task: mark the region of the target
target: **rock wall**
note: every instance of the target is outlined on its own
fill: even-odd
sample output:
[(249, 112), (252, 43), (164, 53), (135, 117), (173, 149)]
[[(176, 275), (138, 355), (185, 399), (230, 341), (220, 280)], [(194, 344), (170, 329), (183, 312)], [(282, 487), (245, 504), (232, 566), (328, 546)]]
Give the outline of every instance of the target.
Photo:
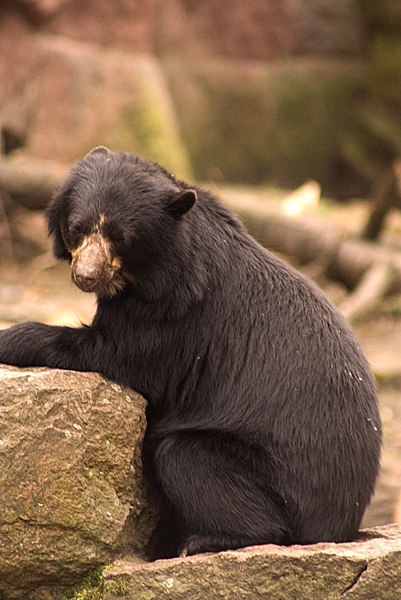
[(357, 4), (351, 0), (288, 0), (277, 2), (273, 0), (252, 0), (246, 3), (239, 0), (222, 3), (217, 0), (204, 0), (200, 3), (195, 0), (88, 0), (84, 4), (79, 0), (17, 0), (8, 4), (18, 5), (18, 13), (36, 29), (68, 37), (96, 42), (102, 45), (112, 45), (134, 52), (197, 57), (224, 56), (234, 58), (272, 59), (293, 54), (303, 54), (312, 52), (351, 53), (360, 52), (362, 43), (362, 31)]
[[(375, 70), (375, 59), (368, 61), (369, 23), (365, 22), (357, 0), (258, 0), (221, 2), (217, 0), (113, 0), (14, 0), (4, 0), (0, 7), (0, 122), (3, 152), (8, 153), (18, 148), (30, 156), (70, 162), (84, 155), (92, 146), (102, 143), (115, 150), (126, 149), (160, 162), (180, 176), (296, 186), (313, 177), (321, 182), (324, 192), (347, 196), (365, 191), (389, 154), (378, 155), (360, 109), (368, 103), (367, 67)], [(386, 1), (386, 20), (370, 1), (364, 0), (371, 23), (391, 22), (394, 2)], [(373, 42), (373, 53), (390, 56), (397, 36), (387, 33)], [(388, 68), (380, 66), (378, 78), (392, 75), (397, 65)], [(397, 83), (388, 84), (396, 95)]]

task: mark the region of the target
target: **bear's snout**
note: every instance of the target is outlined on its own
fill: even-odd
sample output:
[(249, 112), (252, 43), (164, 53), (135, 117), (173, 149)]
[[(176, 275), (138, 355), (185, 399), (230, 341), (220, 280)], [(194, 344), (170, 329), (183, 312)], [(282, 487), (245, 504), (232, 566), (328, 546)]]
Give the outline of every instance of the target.
[(74, 280), (79, 287), (84, 290), (91, 290), (99, 281), (101, 277), (102, 270), (95, 266), (82, 261), (77, 263), (74, 273)]
[(107, 291), (113, 278), (118, 270), (120, 265), (119, 261), (114, 258), (111, 243), (98, 233), (94, 233), (86, 237), (83, 242), (72, 254), (73, 258), (71, 268), (71, 276), (73, 281), (82, 291), (90, 293), (93, 292), (99, 295), (107, 295)]

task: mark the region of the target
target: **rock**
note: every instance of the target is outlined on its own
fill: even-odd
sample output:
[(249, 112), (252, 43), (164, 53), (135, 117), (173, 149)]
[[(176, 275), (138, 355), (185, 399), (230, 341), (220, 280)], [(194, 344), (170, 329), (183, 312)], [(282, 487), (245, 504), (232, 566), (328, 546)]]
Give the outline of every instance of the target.
[(103, 45), (114, 45), (128, 49), (135, 52), (151, 52), (153, 48), (154, 31), (156, 27), (156, 0), (112, 0), (87, 0), (83, 3), (79, 0), (64, 0), (64, 6), (55, 12), (47, 22), (46, 27), (51, 32), (78, 39), (95, 41)]
[(0, 100), (0, 151), (7, 153), (20, 148), (26, 157), (70, 163), (80, 158), (97, 145), (107, 145), (114, 151), (126, 150), (161, 163), (180, 177), (191, 179), (192, 171), (188, 152), (182, 142), (178, 120), (170, 95), (167, 82), (157, 59), (150, 54), (139, 54), (43, 33), (32, 34), (26, 25), (11, 9), (0, 16), (0, 77), (4, 83)]
[(164, 69), (170, 83), (173, 100), (179, 114), (183, 139), (190, 153), (198, 180), (221, 179), (233, 182), (261, 183), (271, 181), (283, 186), (298, 186), (312, 178), (324, 184), (325, 193), (340, 190), (346, 196), (347, 177), (341, 178), (336, 166), (341, 152), (342, 132), (351, 126), (356, 108), (355, 100), (363, 78), (364, 66), (361, 61), (349, 59), (346, 64), (342, 60), (312, 59), (300, 61), (283, 61), (278, 68), (274, 62), (230, 62), (224, 59), (211, 59), (207, 61), (185, 61), (180, 58), (164, 59)]
[(200, 2), (185, 0), (147, 0), (143, 2), (128, 0), (87, 0), (84, 4), (79, 0), (24, 0), (24, 3), (41, 15), (48, 31), (78, 39), (89, 39), (105, 45), (112, 44), (137, 52), (151, 52), (161, 55), (176, 55), (196, 57), (224, 56), (234, 58), (268, 59), (309, 52), (353, 53), (362, 49), (361, 18), (355, 0), (310, 0), (306, 3), (301, 0), (286, 0), (279, 2), (272, 0), (253, 0), (246, 2), (239, 0), (223, 3), (219, 0), (204, 0)]
[(160, 55), (200, 58), (222, 56), (234, 58), (250, 58), (263, 60), (286, 56), (295, 52), (300, 43), (296, 21), (292, 17), (291, 11), (287, 1), (281, 2), (258, 0), (247, 2), (240, 0), (233, 0), (229, 3), (223, 3), (219, 0), (205, 0), (201, 2), (189, 2), (181, 0), (164, 0), (158, 6), (159, 20), (155, 45)]
[(0, 370), (0, 488), (2, 492), (2, 504), (0, 514), (0, 590), (6, 598), (26, 597), (36, 587), (56, 583), (62, 585), (74, 583), (90, 570), (111, 561), (128, 540), (134, 552), (142, 553), (152, 531), (152, 511), (142, 473), (141, 448), (145, 427), (145, 402), (141, 396), (102, 379), (98, 374), (42, 369), (20, 369), (2, 366)]
[(158, 162), (179, 176), (185, 178), (191, 178), (190, 160), (181, 140), (178, 124), (165, 79), (156, 59), (149, 55), (129, 54), (121, 50), (101, 48), (94, 44), (43, 35), (37, 37), (37, 64), (31, 75), (36, 91), (28, 138), (24, 148), (26, 154), (44, 159), (56, 159), (69, 163), (82, 157), (96, 145), (105, 145), (115, 151), (126, 150)]
[(362, 15), (358, 3), (353, 0), (338, 0), (334, 1), (322, 0), (290, 0), (291, 15), (297, 26), (300, 43), (299, 52), (305, 55), (309, 53), (318, 54), (345, 55), (360, 54), (364, 47), (364, 33), (362, 25)]
[[(401, 83), (401, 58), (400, 54), (401, 50), (401, 33), (396, 34), (379, 31), (373, 37), (371, 49), (371, 57), (369, 73), (369, 82), (372, 90), (376, 97), (389, 104), (395, 106), (399, 109), (401, 105), (399, 91)], [(376, 127), (376, 132), (380, 137), (388, 135), (385, 131), (381, 133), (380, 128)], [(394, 135), (396, 142), (392, 144), (396, 146), (398, 139), (398, 145), (401, 136)], [(399, 152), (399, 147), (393, 148)], [(387, 127), (392, 127), (389, 123)]]
[(368, 19), (370, 27), (376, 28), (377, 27), (385, 29), (388, 31), (396, 31), (400, 32), (401, 24), (401, 4), (396, 0), (383, 0), (379, 3), (375, 0), (361, 0), (360, 4), (366, 18)]
[(223, 57), (268, 60), (282, 58), (286, 58), (290, 55), (309, 55), (310, 53), (338, 55), (361, 53), (363, 47), (361, 15), (355, 0), (284, 0), (283, 2), (260, 0), (247, 1), (233, 0), (229, 3), (223, 3), (219, 0), (206, 0), (200, 2), (177, 0), (164, 0), (159, 7), (159, 20), (155, 44), (159, 54), (167, 56), (196, 57)]
[(165, 600), (210, 600), (226, 598), (233, 600), (264, 600), (268, 598), (276, 600), (335, 600), (341, 598), (349, 600), (398, 600), (401, 596), (401, 526), (392, 525), (363, 531), (356, 542), (340, 544), (323, 543), (309, 546), (278, 547), (273, 545), (259, 546), (216, 554), (200, 555), (183, 559), (162, 560), (147, 564), (130, 561), (119, 563), (104, 572), (104, 600)]
[(30, 21), (35, 25), (47, 20), (52, 16), (58, 14), (63, 5), (69, 3), (69, 0), (17, 0), (22, 14), (28, 21)]
[(32, 73), (36, 66), (36, 60), (35, 39), (30, 29), (10, 5), (1, 4), (0, 9), (0, 80), (2, 81), (0, 99), (0, 132), (1, 136), (0, 147), (1, 153), (7, 150), (4, 138), (5, 131), (20, 139), (21, 143), (25, 140), (30, 118), (32, 117), (32, 106), (36, 91), (32, 85)]
[[(135, 393), (105, 380), (96, 374), (45, 369), (20, 369), (2, 366), (0, 370), (0, 488), (2, 492), (2, 508), (0, 515), (0, 600), (61, 600), (65, 598), (109, 600), (188, 600), (220, 599), (329, 600), (344, 598), (352, 600), (398, 600), (401, 596), (401, 525), (379, 527), (363, 531), (354, 543), (283, 547), (268, 545), (186, 558), (145, 562), (144, 550), (153, 530), (157, 510), (142, 475), (141, 448), (145, 425), (145, 401)], [(79, 581), (78, 587), (69, 587)]]

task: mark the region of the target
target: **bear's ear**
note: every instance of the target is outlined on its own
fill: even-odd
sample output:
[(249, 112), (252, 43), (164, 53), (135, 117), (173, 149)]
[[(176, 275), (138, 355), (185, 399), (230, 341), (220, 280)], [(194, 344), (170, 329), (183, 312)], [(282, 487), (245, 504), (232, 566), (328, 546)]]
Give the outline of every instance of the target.
[(103, 146), (98, 146), (91, 150), (85, 157), (86, 158), (87, 158), (92, 155), (96, 154), (100, 154), (107, 155), (110, 153), (109, 149)]
[(49, 236), (53, 238), (53, 254), (57, 259), (71, 260), (71, 254), (67, 248), (62, 231), (63, 227), (66, 226), (69, 201), (69, 189), (64, 186), (62, 186), (56, 194), (53, 200), (47, 210), (46, 215)]
[(196, 190), (190, 189), (179, 192), (169, 199), (167, 207), (169, 214), (178, 219), (190, 210), (191, 210), (195, 203), (197, 199), (197, 195)]

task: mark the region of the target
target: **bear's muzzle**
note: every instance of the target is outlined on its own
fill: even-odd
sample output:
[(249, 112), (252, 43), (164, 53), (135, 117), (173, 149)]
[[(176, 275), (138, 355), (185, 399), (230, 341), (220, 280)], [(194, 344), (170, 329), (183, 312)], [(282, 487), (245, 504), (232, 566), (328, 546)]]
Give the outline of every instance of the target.
[(120, 281), (118, 275), (121, 268), (121, 262), (118, 257), (114, 255), (112, 244), (98, 232), (95, 232), (86, 237), (81, 245), (76, 249), (72, 251), (71, 277), (73, 281), (82, 291), (90, 293), (95, 293), (100, 296), (114, 295), (115, 291), (121, 288)]

